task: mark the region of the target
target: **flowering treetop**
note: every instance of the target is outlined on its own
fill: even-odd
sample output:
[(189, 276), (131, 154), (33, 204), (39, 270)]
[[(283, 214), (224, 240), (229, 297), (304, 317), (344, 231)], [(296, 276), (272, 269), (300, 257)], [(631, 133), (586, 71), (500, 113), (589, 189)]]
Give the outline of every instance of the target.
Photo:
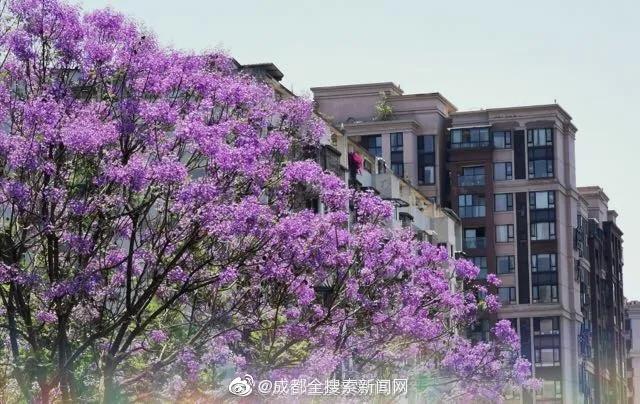
[[(386, 226), (392, 207), (371, 194), (352, 191), (313, 161), (298, 158), (317, 145), (326, 130), (307, 99), (277, 99), (270, 88), (239, 71), (233, 60), (221, 53), (191, 54), (160, 47), (154, 37), (120, 14), (108, 9), (87, 13), (57, 0), (16, 0), (9, 3), (0, 41), (3, 59), (0, 77), (0, 282), (1, 330), (7, 342), (0, 353), (10, 376), (4, 381), (10, 393), (23, 399), (64, 400), (170, 399), (213, 395), (229, 366), (264, 376), (325, 376), (338, 371), (368, 376), (386, 372), (430, 372), (435, 384), (447, 385), (449, 397), (479, 396), (497, 399), (506, 385), (527, 385), (530, 365), (518, 357), (518, 337), (504, 320), (495, 325), (492, 342), (473, 343), (462, 336), (481, 312), (499, 307), (493, 294), (479, 302), (474, 289), (452, 289), (452, 282), (473, 280), (479, 270), (467, 261), (450, 259), (445, 250), (415, 239), (409, 231), (392, 232)], [(322, 215), (300, 207), (309, 198), (319, 198), (328, 211)]]

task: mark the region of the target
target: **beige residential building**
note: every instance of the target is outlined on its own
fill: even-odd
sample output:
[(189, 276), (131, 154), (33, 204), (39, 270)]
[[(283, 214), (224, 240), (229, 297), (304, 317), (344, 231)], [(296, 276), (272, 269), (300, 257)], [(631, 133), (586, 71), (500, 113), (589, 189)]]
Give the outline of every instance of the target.
[[(395, 84), (387, 82), (311, 88), (319, 111), (350, 138), (385, 161), (395, 173), (432, 200), (455, 211), (462, 221), (464, 251), (482, 270), (482, 274), (495, 273), (502, 279), (502, 285), (493, 291), (499, 295), (503, 305), (497, 317), (510, 319), (521, 336), (521, 353), (533, 363), (534, 375), (544, 380), (543, 390), (535, 394), (523, 393), (512, 398), (517, 402), (536, 403), (618, 402), (622, 394), (616, 383), (625, 370), (618, 367), (615, 374), (595, 374), (605, 366), (593, 360), (612, 350), (613, 342), (600, 338), (598, 347), (593, 346), (594, 315), (605, 315), (603, 310), (592, 310), (592, 276), (589, 248), (594, 240), (589, 230), (599, 228), (615, 233), (615, 222), (608, 218), (605, 203), (605, 218), (593, 218), (595, 202), (586, 190), (579, 190), (576, 185), (575, 154), (576, 129), (569, 114), (557, 104), (461, 111), (439, 93), (406, 94)], [(493, 318), (480, 321), (469, 333), (474, 338), (486, 338)], [(621, 269), (621, 265), (597, 282), (607, 286)], [(621, 295), (621, 280), (611, 290)]]

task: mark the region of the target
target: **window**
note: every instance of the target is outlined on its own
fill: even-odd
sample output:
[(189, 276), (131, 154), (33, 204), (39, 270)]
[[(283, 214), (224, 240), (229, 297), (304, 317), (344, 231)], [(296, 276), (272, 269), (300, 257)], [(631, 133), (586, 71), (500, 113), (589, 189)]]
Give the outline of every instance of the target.
[(556, 366), (560, 365), (560, 340), (559, 317), (549, 317), (545, 318), (534, 318), (534, 342), (535, 364), (537, 367), (552, 366)]
[(542, 222), (538, 223), (531, 223), (531, 240), (535, 241), (544, 240), (554, 240), (556, 237), (555, 226), (555, 222)]
[(514, 227), (511, 223), (506, 225), (496, 225), (496, 242), (514, 242)]
[(468, 228), (464, 230), (464, 248), (485, 248), (486, 243), (485, 232), (485, 228)]
[(394, 133), (390, 133), (391, 151), (402, 151), (403, 149), (403, 133), (401, 132), (396, 132)]
[(534, 318), (534, 335), (559, 335), (560, 331), (559, 326), (559, 317), (547, 317), (545, 318)]
[(498, 163), (494, 163), (494, 180), (499, 181), (512, 180), (512, 162), (500, 162)]
[(540, 192), (529, 192), (530, 221), (530, 230), (531, 240), (552, 240), (556, 238), (555, 219), (555, 191), (542, 191)]
[(535, 254), (531, 256), (531, 272), (557, 272), (556, 258), (556, 254), (548, 254)]
[(497, 274), (506, 274), (515, 272), (515, 256), (497, 256), (496, 260)]
[(555, 253), (544, 253), (542, 254), (535, 254), (531, 255), (531, 270), (532, 292), (532, 299), (533, 303), (549, 303), (558, 302), (558, 285), (557, 262), (557, 258)]
[(555, 208), (555, 191), (542, 191), (540, 192), (529, 192), (529, 199), (530, 209), (550, 209)]
[(587, 220), (579, 214), (577, 216), (577, 224), (573, 234), (574, 238), (574, 249), (578, 251), (579, 257), (585, 257), (587, 240), (586, 236)]
[(550, 399), (553, 400), (562, 398), (562, 382), (558, 380), (542, 380), (542, 389), (536, 391), (536, 396), (537, 400), (546, 400)]
[(481, 148), (490, 146), (489, 133), (489, 128), (462, 128), (460, 129), (451, 129), (450, 134), (450, 147), (455, 149), (462, 148)]
[(485, 279), (487, 274), (487, 258), (485, 257), (471, 257), (469, 260), (474, 263), (474, 265), (478, 267), (480, 271), (478, 275), (478, 279)]
[(485, 170), (483, 166), (474, 166), (470, 167), (462, 167), (462, 175), (460, 175), (458, 180), (459, 186), (480, 186), (485, 184)]
[(504, 304), (512, 304), (516, 303), (516, 292), (515, 287), (499, 287), (498, 290), (498, 295), (501, 303)]
[(532, 285), (532, 299), (533, 303), (558, 303), (558, 289), (557, 285)]
[(378, 157), (382, 157), (382, 138), (380, 134), (375, 135), (371, 135), (363, 136), (360, 143), (363, 148), (364, 148), (371, 154)]
[(393, 173), (397, 176), (401, 178), (404, 178), (404, 164), (402, 163), (398, 163), (392, 162), (390, 167)]
[(553, 145), (553, 132), (551, 128), (545, 128), (543, 129), (529, 129), (528, 132), (527, 142), (529, 147), (549, 146)]
[(391, 159), (390, 163), (391, 169), (394, 173), (396, 175), (401, 178), (404, 178), (403, 146), (403, 132), (396, 132), (394, 133), (390, 133), (390, 139)]
[(419, 184), (435, 184), (435, 136), (431, 135), (418, 136), (417, 142), (418, 144), (418, 180)]
[(485, 204), (485, 199), (483, 195), (462, 194), (458, 198), (459, 214), (461, 218), (476, 217), (484, 217), (486, 209)]
[(495, 148), (500, 149), (507, 149), (512, 147), (512, 139), (510, 131), (497, 131), (493, 133), (493, 144)]
[(513, 211), (513, 194), (509, 193), (505, 193), (503, 194), (495, 194), (494, 199), (494, 212), (500, 212)]
[(554, 171), (553, 130), (549, 128), (545, 129), (529, 129), (527, 134), (528, 156), (528, 164), (529, 178), (546, 178), (553, 177)]

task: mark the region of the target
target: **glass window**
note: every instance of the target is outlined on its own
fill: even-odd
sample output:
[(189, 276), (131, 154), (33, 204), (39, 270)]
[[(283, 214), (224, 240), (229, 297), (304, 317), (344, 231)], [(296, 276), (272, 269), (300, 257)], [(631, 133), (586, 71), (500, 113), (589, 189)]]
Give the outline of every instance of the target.
[(530, 209), (550, 209), (555, 208), (555, 191), (542, 191), (540, 192), (529, 192), (529, 199)]
[(378, 157), (382, 157), (382, 138), (380, 134), (375, 134), (377, 135), (372, 135), (362, 136), (360, 144), (364, 148), (371, 154)]
[(402, 163), (391, 162), (391, 169), (395, 175), (401, 178), (404, 178), (404, 164)]
[(539, 222), (537, 223), (533, 223), (529, 226), (531, 226), (531, 240), (535, 241), (544, 240), (554, 240), (556, 237), (555, 222)]
[(536, 362), (536, 366), (556, 366), (560, 364), (560, 348), (539, 348), (535, 350)]
[(533, 303), (549, 303), (558, 302), (558, 292), (557, 285), (550, 285), (536, 285), (532, 286), (532, 299)]
[(483, 166), (474, 166), (470, 167), (462, 167), (462, 175), (458, 177), (459, 186), (480, 186), (485, 184), (485, 171)]
[(528, 164), (529, 178), (549, 178), (554, 176), (554, 167), (553, 130), (549, 128), (545, 129), (530, 129), (527, 134), (528, 154)]
[(502, 194), (494, 194), (494, 212), (504, 212), (513, 210), (513, 194), (509, 193)]
[(535, 254), (531, 256), (531, 272), (557, 272), (556, 258), (556, 254), (548, 254)]
[(403, 149), (403, 133), (401, 132), (396, 132), (394, 133), (390, 133), (391, 151), (402, 151)]
[(562, 398), (562, 382), (558, 380), (542, 380), (542, 389), (536, 391), (536, 398), (540, 400), (547, 400), (549, 399), (553, 400)]
[(466, 228), (464, 231), (464, 248), (485, 248), (486, 245), (485, 230), (484, 228)]
[(514, 304), (516, 301), (516, 294), (515, 287), (499, 287), (498, 290), (498, 295), (501, 303), (504, 304)]
[(418, 137), (417, 141), (418, 145), (418, 180), (419, 184), (435, 184), (435, 136), (431, 135), (423, 135)]
[(534, 336), (535, 366), (556, 366), (560, 365), (560, 336), (559, 317), (534, 317), (533, 321), (534, 325)]
[(451, 129), (450, 134), (450, 148), (481, 148), (490, 146), (489, 133), (489, 128), (461, 128), (459, 129)]
[(514, 239), (514, 227), (511, 223), (506, 225), (496, 225), (496, 242), (512, 242)]
[(529, 177), (533, 179), (534, 178), (549, 178), (553, 177), (554, 173), (554, 165), (553, 160), (530, 160), (528, 164)]
[(401, 178), (404, 178), (403, 146), (403, 132), (396, 132), (394, 133), (390, 133), (390, 137), (391, 159), (390, 164), (391, 168), (395, 175)]
[(500, 149), (507, 149), (512, 147), (512, 139), (510, 131), (497, 131), (493, 133), (493, 143), (495, 148)]
[(486, 209), (485, 204), (485, 199), (483, 195), (461, 194), (458, 198), (458, 204), (459, 208), (458, 211), (461, 218), (476, 217), (484, 217)]
[(534, 335), (556, 335), (560, 333), (559, 324), (559, 317), (547, 317), (545, 318), (534, 318)]
[(515, 256), (497, 256), (496, 258), (497, 274), (504, 274), (513, 273), (515, 270)]
[(498, 163), (494, 163), (494, 180), (498, 181), (511, 180), (512, 178), (512, 162), (500, 162)]
[(527, 138), (528, 146), (532, 147), (537, 146), (546, 146), (553, 145), (553, 132), (551, 128), (545, 128), (541, 129), (529, 129)]

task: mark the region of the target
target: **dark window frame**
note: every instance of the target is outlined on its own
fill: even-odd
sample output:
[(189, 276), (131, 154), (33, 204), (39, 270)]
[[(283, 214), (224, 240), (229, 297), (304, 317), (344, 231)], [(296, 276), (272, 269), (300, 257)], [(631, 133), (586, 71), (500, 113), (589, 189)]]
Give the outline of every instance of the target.
[[(362, 136), (359, 144), (371, 154), (376, 157), (382, 157), (382, 134), (373, 134), (371, 135), (366, 135)], [(373, 147), (372, 144), (372, 139), (373, 141)]]
[[(461, 218), (469, 218), (486, 217), (486, 199), (484, 195), (478, 194), (459, 194), (458, 197), (458, 213)], [(464, 204), (462, 203), (464, 200)]]
[[(512, 224), (502, 224), (500, 225), (496, 225), (495, 228), (496, 243), (509, 243), (514, 241), (515, 240), (515, 236), (514, 225)], [(500, 227), (506, 227), (507, 229), (507, 240), (505, 241), (500, 241), (498, 238), (498, 228), (502, 228)]]
[[(512, 140), (512, 133), (509, 129), (508, 131), (495, 131), (492, 133), (493, 141), (493, 147), (496, 149), (510, 149), (513, 147)], [(499, 145), (495, 139), (502, 139)]]
[(554, 138), (553, 128), (536, 128), (527, 130), (527, 141), (528, 173), (530, 179), (547, 178), (553, 178), (555, 174)]
[(460, 128), (450, 129), (449, 138), (449, 147), (453, 149), (466, 149), (485, 148), (491, 146), (491, 139), (489, 129), (490, 128), (487, 127), (483, 128)]
[[(498, 292), (498, 296), (501, 303), (506, 305), (509, 304), (514, 304), (517, 302), (516, 295), (516, 288), (507, 286), (505, 287), (499, 287), (497, 288)], [(505, 301), (503, 294), (502, 296), (502, 292), (505, 292), (505, 290), (508, 295), (508, 299), (509, 300)]]
[[(422, 185), (433, 185), (436, 181), (436, 174), (435, 170), (436, 156), (435, 150), (436, 148), (435, 135), (420, 135), (417, 140), (418, 150), (418, 183)], [(425, 169), (430, 168), (431, 174), (428, 182), (425, 178)], [(430, 145), (430, 148), (425, 146)]]
[(404, 178), (405, 173), (404, 160), (404, 151), (403, 132), (393, 132), (389, 134), (390, 136), (390, 148), (391, 152), (390, 167), (393, 173), (400, 178)]
[[(497, 162), (493, 163), (494, 175), (494, 181), (508, 181), (513, 179), (513, 163), (509, 161), (510, 162)], [(498, 176), (498, 173), (504, 171), (504, 175)], [(501, 166), (505, 166), (501, 171), (497, 169)]]
[[(499, 194), (494, 194), (494, 212), (506, 212), (513, 211), (513, 193), (497, 193)], [(502, 210), (503, 209), (498, 209), (497, 205), (499, 197), (505, 197), (505, 201), (506, 209)]]
[[(501, 275), (506, 274), (515, 273), (515, 256), (513, 255), (506, 255), (504, 256), (496, 256), (496, 270), (497, 274)], [(507, 265), (507, 270), (506, 272), (501, 269), (502, 268), (500, 264), (502, 258), (503, 262), (505, 258), (506, 259)]]

